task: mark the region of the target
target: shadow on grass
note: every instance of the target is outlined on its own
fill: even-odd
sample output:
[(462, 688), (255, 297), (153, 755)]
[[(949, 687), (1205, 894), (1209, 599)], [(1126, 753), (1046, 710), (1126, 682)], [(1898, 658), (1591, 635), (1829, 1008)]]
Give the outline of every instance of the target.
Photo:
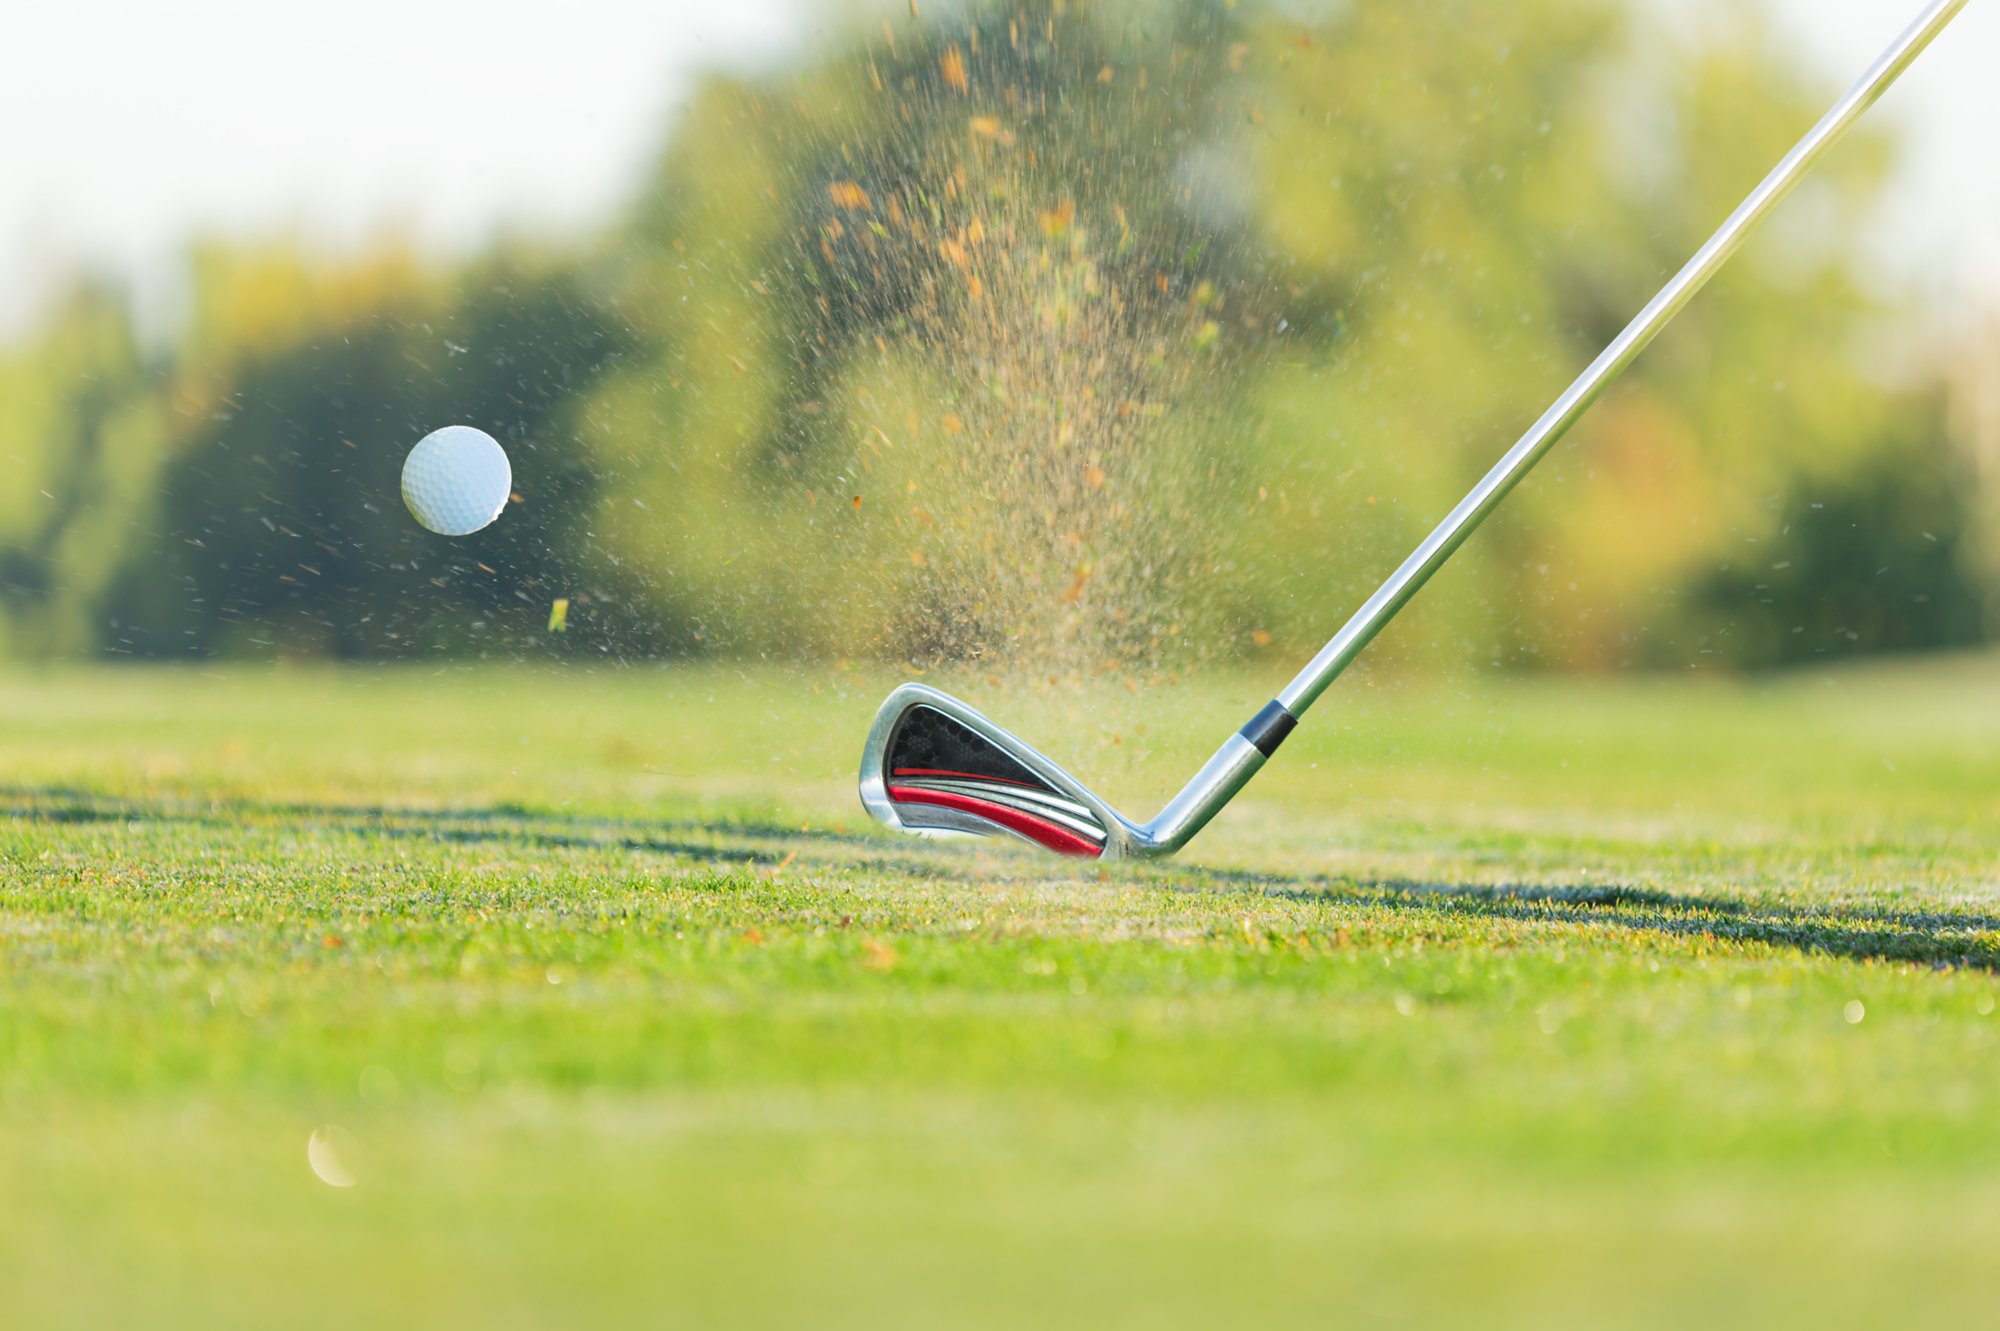
[(77, 824), (169, 824), (237, 830), (280, 825), (294, 831), (319, 831), (363, 838), (412, 839), (471, 845), (490, 844), (554, 850), (622, 851), (719, 866), (766, 867), (812, 848), (840, 868), (923, 877), (949, 876), (951, 861), (876, 853), (899, 844), (882, 838), (751, 819), (661, 820), (623, 819), (513, 806), (429, 809), (406, 807), (253, 801), (140, 801), (108, 797), (83, 789), (0, 787), (0, 819)]
[[(1145, 874), (1166, 890), (1239, 892), (1342, 907), (1419, 910), (1468, 919), (1500, 919), (1704, 939), (1739, 947), (1759, 946), (1866, 961), (1889, 961), (2000, 972), (2000, 915), (1942, 910), (1898, 910), (1862, 903), (1803, 904), (1767, 898), (1672, 892), (1619, 885), (1473, 885), (1403, 880), (1349, 880), (1204, 868), (1178, 863)], [(935, 879), (965, 878), (966, 860), (958, 854), (888, 854), (884, 848), (912, 844), (882, 836), (821, 830), (757, 819), (635, 820), (518, 806), (442, 809), (247, 801), (134, 801), (74, 788), (0, 787), (0, 819), (65, 823), (167, 823), (240, 830), (267, 826), (375, 838), (654, 855), (695, 864), (767, 869), (807, 855), (810, 867)], [(1051, 861), (1022, 858), (1024, 873), (1001, 878), (1046, 879)]]
[(1810, 905), (1764, 899), (1675, 893), (1614, 886), (1475, 886), (1397, 881), (1315, 886), (1266, 880), (1264, 892), (1293, 899), (1432, 910), (1442, 915), (1571, 925), (1710, 940), (1732, 946), (1761, 946), (1868, 961), (1887, 961), (2000, 972), (2000, 919), (1984, 914), (1936, 910), (1904, 911), (1853, 903)]

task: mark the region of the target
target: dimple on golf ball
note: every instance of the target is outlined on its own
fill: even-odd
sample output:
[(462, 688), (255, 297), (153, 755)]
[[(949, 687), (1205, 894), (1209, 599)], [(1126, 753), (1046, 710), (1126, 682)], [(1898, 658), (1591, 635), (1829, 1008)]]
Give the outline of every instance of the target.
[(477, 428), (455, 424), (435, 431), (422, 438), (408, 454), (402, 473), (402, 494), (409, 511), (422, 526), (439, 535), (466, 536), (491, 524), (506, 505), (511, 489), (511, 466), (504, 450), (494, 438)]

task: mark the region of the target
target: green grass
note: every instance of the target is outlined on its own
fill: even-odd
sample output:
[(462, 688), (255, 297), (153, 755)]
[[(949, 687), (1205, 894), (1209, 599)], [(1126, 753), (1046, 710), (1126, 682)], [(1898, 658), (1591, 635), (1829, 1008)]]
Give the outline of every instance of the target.
[[(940, 847), (878, 835), (853, 801), (853, 758), (885, 678), (703, 670), (116, 671), (0, 678), (0, 1326), (1113, 1325), (1864, 1326), (1990, 1316), (1990, 1260), (2000, 1215), (2000, 668), (1972, 658), (1739, 684), (1683, 679), (1342, 685), (1181, 865), (1101, 871), (996, 847)], [(1271, 684), (1232, 679), (1098, 694), (963, 689), (1135, 809), (1157, 804)], [(307, 1161), (318, 1129), (355, 1187), (328, 1187)]]

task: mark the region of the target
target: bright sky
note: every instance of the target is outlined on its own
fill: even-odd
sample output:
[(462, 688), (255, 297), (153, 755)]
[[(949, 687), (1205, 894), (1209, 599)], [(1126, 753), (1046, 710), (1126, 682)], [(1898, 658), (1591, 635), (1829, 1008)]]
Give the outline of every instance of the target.
[[(142, 297), (166, 300), (165, 276), (186, 238), (199, 231), (253, 232), (288, 225), (340, 242), (391, 221), (442, 247), (469, 244), (500, 221), (535, 228), (577, 227), (608, 215), (700, 68), (754, 64), (843, 31), (852, 0), (565, 0), (341, 0), (340, 4), (285, 0), (10, 0), (0, 66), (0, 333), (20, 327), (60, 274), (86, 263), (137, 278)], [(2000, 0), (1977, 0), (1877, 112), (1905, 125), (1914, 151), (1882, 248), (1945, 307), (2000, 298), (2000, 76)], [(1807, 58), (1827, 69), (1829, 90), (1848, 81), (1917, 9), (1917, 0), (1756, 0), (1776, 5)]]
[(349, 241), (391, 221), (440, 246), (469, 243), (500, 222), (532, 228), (573, 227), (605, 217), (632, 183), (700, 68), (747, 65), (810, 40), (827, 22), (809, 17), (813, 0), (563, 0), (17, 0), (0, 0), (7, 14), (0, 46), (0, 330), (15, 328), (61, 274), (84, 262), (157, 279), (196, 231), (246, 233), (297, 224), (312, 236)]
[[(1884, 220), (1880, 247), (1884, 266), (1909, 274), (1949, 322), (1961, 324), (2000, 309), (2000, 78), (2000, 0), (1973, 0), (1870, 114), (1902, 129), (1908, 153)], [(1803, 53), (1842, 86), (1856, 77), (1923, 6), (1916, 0), (1775, 0), (1785, 31), (1796, 35)]]

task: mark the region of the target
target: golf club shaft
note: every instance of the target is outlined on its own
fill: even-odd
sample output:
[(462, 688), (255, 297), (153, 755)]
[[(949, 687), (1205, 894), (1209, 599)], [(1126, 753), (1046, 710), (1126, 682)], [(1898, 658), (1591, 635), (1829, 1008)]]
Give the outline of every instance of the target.
[(1605, 389), (1735, 252), (1751, 229), (1784, 198), (1813, 165), (1884, 92), (1968, 1), (1934, 0), (1774, 168), (1683, 267), (1463, 499), (1276, 698), (1294, 718), (1309, 708)]

